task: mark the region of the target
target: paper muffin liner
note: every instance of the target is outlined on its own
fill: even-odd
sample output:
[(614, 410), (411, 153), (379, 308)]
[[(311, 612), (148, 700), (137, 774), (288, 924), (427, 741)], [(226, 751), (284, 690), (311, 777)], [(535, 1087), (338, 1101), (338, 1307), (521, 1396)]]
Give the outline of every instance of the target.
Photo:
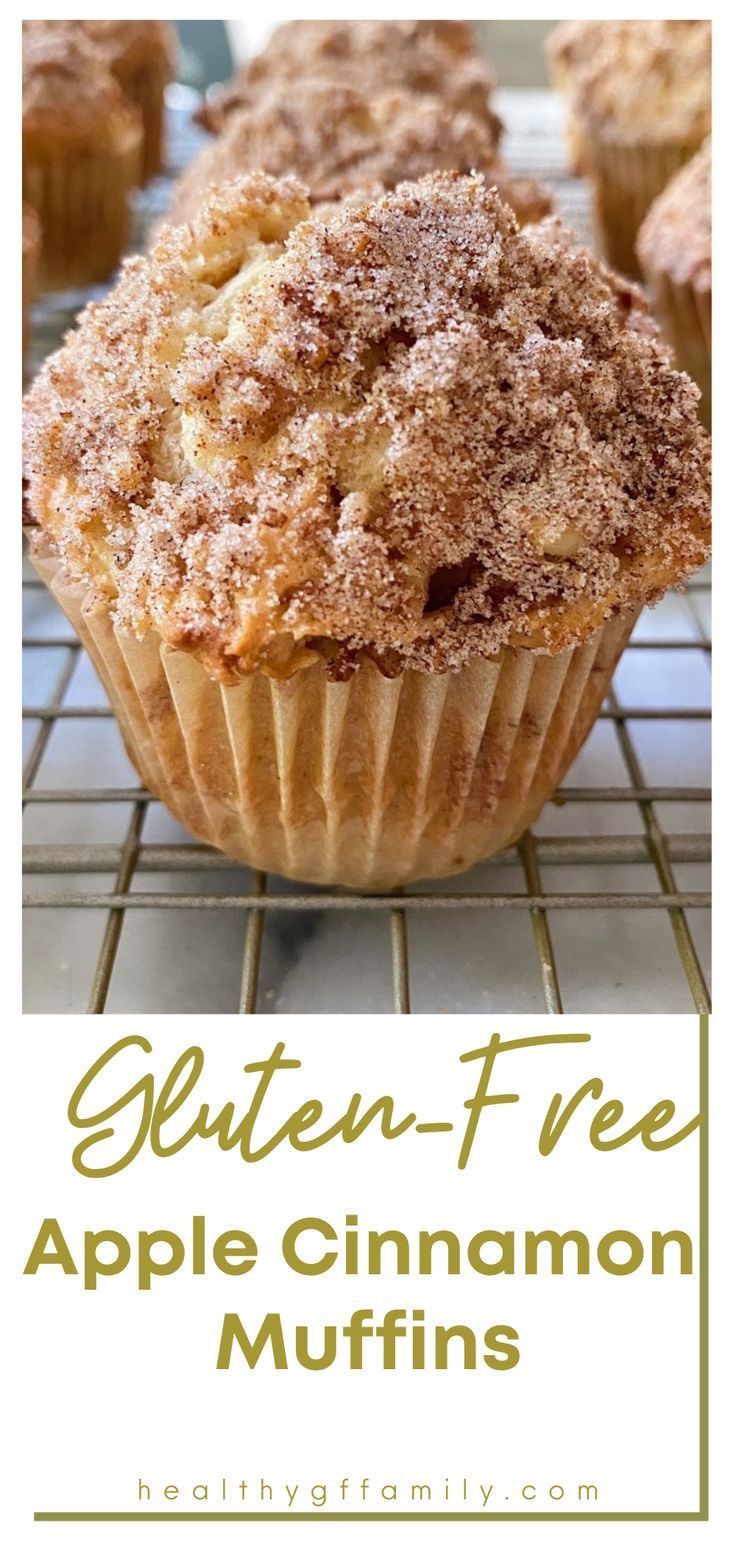
[(127, 133), (119, 148), (82, 152), (77, 148), (43, 157), (27, 151), (23, 160), (23, 199), (33, 207), (41, 221), (43, 238), (39, 269), (39, 284), (42, 289), (61, 289), (104, 280), (117, 267), (127, 243), (130, 223), (129, 195), (138, 178), (141, 140), (140, 131)]
[(628, 275), (640, 276), (640, 267), (636, 251), (637, 234), (651, 204), (677, 171), (698, 150), (698, 143), (624, 144), (603, 137), (597, 138), (588, 131), (580, 129), (576, 139), (577, 157), (592, 182), (594, 217), (599, 242), (607, 260), (613, 267)]
[(588, 642), (553, 657), (507, 647), (491, 660), (475, 660), (455, 674), (432, 675), (411, 671), (389, 680), (368, 663), (345, 682), (331, 682), (320, 662), (279, 683), (258, 672), (232, 687), (215, 683), (191, 654), (169, 648), (152, 632), (139, 639), (113, 625), (105, 606), (92, 604), (81, 586), (69, 584), (54, 555), (35, 553), (36, 568), (79, 633), (106, 688), (130, 756), (144, 783), (194, 835), (245, 863), (302, 881), (383, 890), (421, 879), (457, 873), (518, 839), (555, 791), (594, 722), (636, 617), (632, 612), (606, 623)]
[(144, 183), (159, 172), (163, 163), (163, 157), (165, 89), (169, 79), (168, 67), (163, 68), (154, 63), (121, 81), (127, 99), (137, 107), (141, 115), (143, 137), (138, 179)]
[(674, 350), (678, 367), (691, 376), (701, 390), (700, 415), (705, 426), (710, 429), (711, 423), (711, 318), (712, 300), (711, 287), (675, 281), (669, 273), (644, 265), (644, 277), (649, 288), (653, 307), (664, 333)]
[(38, 272), (41, 243), (40, 227), (36, 227), (27, 239), (24, 233), (22, 249), (22, 355), (24, 376), (26, 366), (30, 337), (30, 312), (38, 287)]

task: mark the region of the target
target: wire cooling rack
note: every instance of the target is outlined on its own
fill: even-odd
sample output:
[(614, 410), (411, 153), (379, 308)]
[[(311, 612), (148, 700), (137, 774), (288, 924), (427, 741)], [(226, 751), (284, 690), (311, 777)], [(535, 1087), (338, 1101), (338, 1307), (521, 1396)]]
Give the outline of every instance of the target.
[[(708, 993), (709, 639), (708, 581), (701, 576), (640, 619), (597, 724), (558, 795), (518, 846), (450, 881), (419, 884), (400, 894), (369, 895), (303, 886), (248, 869), (193, 841), (136, 780), (102, 689), (68, 624), (30, 568), (24, 571), (24, 732), (25, 1010), (31, 1012), (501, 1012), (707, 1011)], [(507, 158), (515, 171), (549, 181), (563, 217), (585, 235), (588, 214), (584, 186), (567, 178), (558, 105), (547, 92), (502, 92)], [(165, 210), (171, 178), (197, 147), (181, 95), (173, 101), (170, 170), (140, 197), (137, 238)], [(58, 342), (81, 298), (40, 302), (34, 314), (35, 363)]]

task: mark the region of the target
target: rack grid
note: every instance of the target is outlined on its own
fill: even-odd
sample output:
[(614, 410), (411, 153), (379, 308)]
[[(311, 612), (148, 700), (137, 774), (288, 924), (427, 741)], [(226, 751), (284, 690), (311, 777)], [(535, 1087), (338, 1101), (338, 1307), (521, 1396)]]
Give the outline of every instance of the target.
[[(662, 917), (675, 949), (668, 955), (659, 933), (646, 1007), (655, 1007), (658, 979), (669, 982), (666, 1005), (708, 1011), (707, 942), (701, 915), (711, 906), (704, 873), (711, 854), (706, 824), (710, 795), (705, 774), (709, 714), (704, 676), (711, 654), (707, 626), (708, 580), (701, 576), (640, 623), (625, 653), (598, 724), (606, 742), (596, 756), (592, 780), (577, 776), (578, 764), (541, 821), (517, 845), (464, 876), (379, 896), (302, 886), (245, 868), (178, 831), (133, 773), (117, 746), (96, 763), (95, 734), (114, 734), (112, 712), (94, 683), (83, 650), (31, 569), (24, 579), (24, 657), (29, 663), (30, 697), (23, 711), (28, 740), (23, 778), (24, 811), (31, 838), (24, 847), (28, 915), (101, 919), (78, 939), (76, 964), (54, 956), (53, 936), (28, 930), (28, 1010), (81, 1010), (94, 1014), (114, 1011), (141, 1006), (138, 992), (118, 992), (119, 981), (133, 982), (130, 960), (121, 967), (121, 944), (135, 914), (165, 914), (175, 931), (177, 917), (218, 918), (213, 976), (223, 960), (220, 933), (227, 923), (226, 958), (239, 951), (228, 1009), (244, 1014), (279, 1008), (279, 956), (325, 919), (339, 915), (341, 932), (327, 939), (333, 990), (327, 1012), (353, 1008), (362, 951), (386, 963), (391, 988), (369, 1007), (398, 1014), (411, 1012), (417, 955), (412, 933), (428, 915), (477, 940), (470, 918), (484, 922), (480, 948), (504, 952), (506, 920), (515, 918), (513, 950), (525, 951), (518, 928), (531, 935), (532, 952), (523, 957), (524, 988), (500, 986), (490, 1000), (498, 1012), (537, 1006), (558, 1014), (574, 1003), (602, 1012), (633, 1007), (625, 977), (612, 991), (606, 968), (607, 943), (621, 918)], [(508, 161), (520, 175), (538, 175), (551, 184), (562, 216), (584, 234), (587, 217), (584, 186), (567, 178), (558, 106), (547, 92), (502, 93)], [(591, 956), (590, 935), (579, 932), (588, 981), (587, 998), (572, 990), (576, 934), (556, 935), (564, 916), (581, 919), (606, 914), (599, 967)], [(37, 359), (56, 343), (72, 312), (67, 298), (60, 304), (41, 302), (34, 317)], [(183, 106), (172, 111), (173, 173), (197, 147)], [(139, 233), (165, 208), (169, 184), (163, 178), (140, 198)], [(422, 987), (420, 1008), (455, 1007), (456, 988), (434, 992)], [(189, 932), (166, 955), (166, 978), (186, 968)], [(490, 999), (475, 985), (460, 1010), (472, 1013), (488, 1006)], [(456, 968), (478, 982), (484, 970), (475, 948), (470, 971), (456, 951)], [(224, 1011), (221, 989), (208, 1001), (205, 981), (194, 1006)], [(146, 1012), (161, 1010), (154, 975), (147, 985)], [(270, 988), (263, 985), (264, 950), (271, 945)], [(555, 829), (554, 812), (563, 812), (574, 830)], [(426, 964), (436, 932), (427, 936), (421, 953)], [(602, 869), (609, 884), (588, 889)], [(105, 756), (114, 768), (114, 778), (104, 782)], [(634, 936), (622, 934), (616, 944), (625, 951)], [(699, 776), (679, 780), (693, 764)]]

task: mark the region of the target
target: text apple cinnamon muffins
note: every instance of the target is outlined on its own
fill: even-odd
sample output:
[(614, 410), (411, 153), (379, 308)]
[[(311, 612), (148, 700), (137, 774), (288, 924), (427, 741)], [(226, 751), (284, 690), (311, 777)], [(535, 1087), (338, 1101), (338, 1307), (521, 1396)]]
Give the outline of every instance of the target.
[(644, 303), (549, 224), (525, 232), (482, 179), (436, 174), (324, 223), (312, 217), (300, 186), (255, 174), (219, 193), (192, 226), (166, 232), (148, 259), (131, 259), (115, 292), (86, 312), (78, 330), (43, 369), (26, 400), (27, 474), (35, 561), (78, 628), (107, 686), (132, 757), (148, 785), (199, 836), (250, 862), (304, 879), (378, 887), (458, 870), (518, 837), (559, 782), (595, 717), (638, 608), (701, 564), (709, 549), (708, 442), (696, 416), (697, 391), (671, 366), (646, 320)]

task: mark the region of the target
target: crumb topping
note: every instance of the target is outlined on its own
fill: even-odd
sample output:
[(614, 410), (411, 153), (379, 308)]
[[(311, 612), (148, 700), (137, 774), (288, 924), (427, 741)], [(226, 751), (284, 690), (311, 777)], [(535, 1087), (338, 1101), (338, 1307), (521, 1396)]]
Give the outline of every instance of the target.
[(639, 20), (627, 21), (566, 23), (556, 41), (553, 33), (549, 49), (553, 78), (570, 88), (573, 113), (578, 121), (632, 143), (640, 139), (699, 143), (710, 131), (711, 75), (711, 25), (707, 20)]
[(369, 657), (385, 672), (453, 670), (508, 643), (554, 652), (586, 638), (614, 612), (655, 598), (703, 562), (708, 548), (708, 441), (696, 418), (697, 393), (638, 319), (644, 303), (550, 224), (520, 232), (512, 213), (480, 178), (437, 173), (324, 223), (311, 217), (300, 185), (255, 174), (218, 192), (191, 226), (169, 227), (149, 257), (129, 260), (116, 290), (85, 312), (79, 327), (39, 373), (26, 401), (28, 504), (38, 541), (54, 546), (72, 579), (84, 582), (127, 630), (155, 629), (169, 645), (194, 652), (212, 674), (227, 682), (255, 669), (285, 676), (321, 656), (338, 677)]
[(277, 28), (263, 49), (242, 67), (229, 85), (208, 101), (197, 117), (211, 132), (220, 133), (232, 113), (253, 105), (266, 87), (313, 78), (330, 80), (376, 95), (395, 88), (421, 95), (439, 96), (456, 108), (474, 113), (487, 121), (500, 135), (500, 125), (489, 104), (495, 81), (492, 74), (474, 51), (471, 28), (466, 22), (415, 21), (291, 21)]
[(91, 45), (81, 36), (73, 36), (55, 28), (24, 22), (23, 35), (23, 141), (25, 150), (34, 144), (53, 146), (60, 142), (88, 143), (92, 136), (98, 144), (117, 144), (121, 133), (135, 126), (136, 120), (119, 85)]
[(711, 289), (712, 247), (711, 201), (711, 144), (709, 139), (694, 158), (680, 170), (653, 204), (642, 226), (637, 243), (637, 250), (644, 270), (651, 273), (665, 272), (677, 283), (686, 283), (703, 290)]
[(332, 203), (361, 190), (368, 193), (390, 190), (402, 181), (416, 179), (433, 170), (481, 171), (511, 205), (522, 222), (541, 218), (551, 209), (551, 198), (538, 182), (512, 180), (498, 155), (496, 130), (486, 121), (432, 97), (416, 97), (398, 90), (373, 98), (356, 89), (330, 81), (307, 80), (296, 94), (291, 87), (274, 88), (251, 107), (234, 114), (221, 137), (206, 147), (178, 182), (170, 215), (175, 222), (193, 218), (208, 191), (250, 171), (263, 170), (275, 176), (294, 174), (308, 186), (313, 205)]

